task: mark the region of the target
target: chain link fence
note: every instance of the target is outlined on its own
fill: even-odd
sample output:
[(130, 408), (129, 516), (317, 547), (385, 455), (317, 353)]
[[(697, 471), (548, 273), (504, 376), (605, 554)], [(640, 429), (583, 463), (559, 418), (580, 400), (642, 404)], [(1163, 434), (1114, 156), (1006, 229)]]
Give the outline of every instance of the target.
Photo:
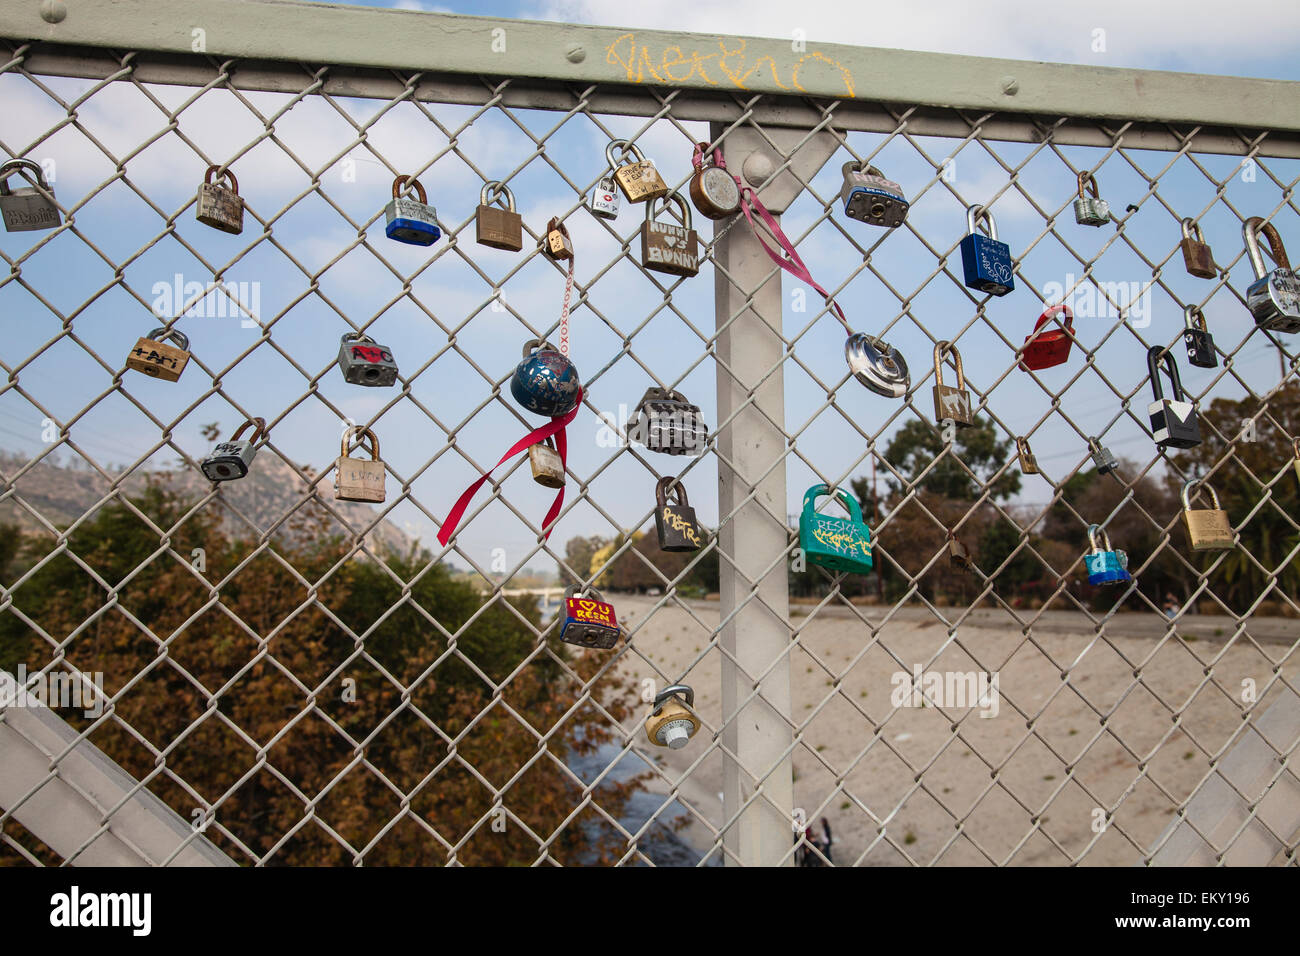
[[(842, 98), (681, 89), (633, 73), (642, 51), (630, 33), (596, 52), (633, 82), (578, 83), (310, 64), (286, 35), (280, 62), (3, 40), (1, 151), (40, 162), (61, 209), (58, 229), (3, 235), (3, 508), (12, 533), (2, 587), (8, 669), (35, 682), (102, 674), (102, 706), (58, 713), (76, 732), (0, 811), (5, 861), (73, 865), (141, 791), (153, 792), (192, 828), (158, 863), (209, 841), (237, 863), (1008, 864), (1295, 863), (1300, 788), (1291, 761), (1300, 732), (1295, 702), (1300, 405), (1294, 338), (1257, 329), (1244, 299), (1253, 277), (1241, 223), (1259, 215), (1297, 242), (1299, 158), (1290, 134), (880, 103)], [(899, 400), (866, 391), (844, 364), (843, 330), (819, 295), (764, 256), (745, 215), (695, 223), (702, 256), (698, 277), (647, 271), (640, 253), (641, 204), (608, 221), (589, 212), (614, 138), (634, 144), (685, 197), (696, 143), (713, 143), (762, 199), (853, 329), (881, 337), (909, 361), (911, 389)], [(496, 470), (445, 549), (433, 539), (460, 491), (535, 424), (506, 393), (523, 340), (557, 338), (566, 267), (539, 249), (551, 216), (564, 221), (576, 249), (570, 337), (586, 394), (568, 434), (566, 498), (548, 539), (541, 520), (554, 493), (529, 482), (525, 455)], [(101, 749), (136, 780), (65, 850), (31, 821), (81, 741)], [(843, 575), (809, 563), (798, 537), (803, 491), (821, 482), (853, 493), (873, 539), (873, 571)], [(659, 456), (621, 435), (646, 387), (675, 388), (703, 410), (711, 441), (700, 457)], [(1202, 444), (1164, 451), (1151, 442), (1149, 346), (1168, 347), (1201, 414)], [(382, 443), (387, 499), (372, 506), (337, 503), (331, 492), (334, 450), (350, 425), (370, 427)], [(993, 297), (965, 286), (960, 246), (972, 204), (990, 209), (1015, 264), (1013, 292)], [(904, 188), (911, 210), (896, 230), (846, 218), (840, 196), (845, 162), (874, 166)], [(565, 584), (600, 586), (625, 631), (614, 650), (578, 650), (559, 641)], [(709, 535), (701, 551), (668, 559), (656, 546), (654, 487), (661, 475), (678, 476)], [(423, 181), (443, 235), (428, 248), (394, 243), (383, 234), (390, 183), (403, 174)], [(1226, 507), (1235, 544), (1222, 552), (1189, 549), (1177, 493), (1186, 480), (1208, 481)], [(244, 482), (211, 484), (196, 475), (214, 443), (260, 415), (268, 432)], [(931, 355), (941, 340), (960, 349), (974, 428), (935, 424)], [(642, 727), (656, 691), (690, 685), (699, 729), (680, 751), (652, 746)], [(400, 371), (391, 389), (345, 384), (334, 355), (345, 333), (365, 333), (391, 352)], [(156, 325), (185, 332), (191, 358), (175, 384), (127, 371), (129, 349)], [(230, 236), (195, 222), (195, 191), (210, 165), (238, 175), (244, 231)], [(481, 186), (506, 183), (524, 220), (520, 253), (474, 243)], [(1064, 301), (1075, 316), (1065, 364), (1029, 372), (1019, 352), (1046, 306)], [(1094, 523), (1129, 554), (1130, 583), (1092, 588), (1084, 561)], [(1182, 344), (1186, 306), (1202, 311), (1219, 357), (1214, 369), (1190, 367)], [(1211, 278), (1189, 276), (1180, 253), (1184, 218), (1197, 223), (1217, 265)], [(1090, 173), (1111, 213), (1100, 229), (1075, 222), (1080, 173)], [(421, 590), (451, 579), (445, 561), (477, 573), (462, 590)], [(1090, 438), (1120, 459), (1110, 475), (1097, 474)]]

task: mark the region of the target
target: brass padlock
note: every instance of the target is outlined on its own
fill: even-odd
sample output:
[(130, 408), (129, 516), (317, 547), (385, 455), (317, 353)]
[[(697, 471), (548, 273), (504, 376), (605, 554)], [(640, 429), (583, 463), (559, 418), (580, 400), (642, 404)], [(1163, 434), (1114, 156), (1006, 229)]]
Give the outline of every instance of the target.
[[(636, 146), (625, 140), (612, 140), (607, 147), (606, 155), (618, 186), (630, 203), (635, 203), (658, 199), (668, 194), (670, 190), (658, 172), (652, 160), (647, 160)], [(616, 147), (620, 148), (624, 158), (631, 153), (637, 161), (626, 165), (620, 165), (614, 154)]]
[[(164, 381), (174, 382), (178, 380), (191, 355), (188, 349), (188, 338), (178, 330), (159, 327), (138, 340), (135, 347), (128, 356), (125, 366)], [(176, 342), (175, 347), (162, 340), (169, 338)]]
[[(684, 485), (672, 475), (659, 478), (656, 487), (656, 527), (661, 550), (668, 552), (694, 552), (703, 546), (703, 534), (698, 524), (694, 509), (689, 506)], [(670, 485), (675, 493), (676, 504), (670, 504), (667, 499)]]
[(1036, 459), (1029, 445), (1027, 438), (1018, 436), (1015, 439), (1020, 468), (1023, 474), (1040, 474)]
[[(476, 241), (480, 244), (508, 251), (521, 251), (523, 246), (522, 217), (516, 212), (515, 201), (511, 190), (501, 182), (493, 181), (485, 183), (480, 193), (480, 203), (476, 211)], [(503, 197), (507, 203), (507, 208), (503, 209), (496, 205)]]
[(1209, 245), (1205, 243), (1199, 224), (1187, 217), (1181, 221), (1182, 237), (1180, 244), (1187, 272), (1194, 276), (1204, 278), (1216, 278), (1217, 271)]
[[(380, 458), (378, 439), (370, 428), (354, 426), (346, 430), (342, 439), (341, 456), (336, 460), (335, 498), (339, 500), (382, 503), (385, 499), (385, 467)], [(364, 441), (369, 438), (371, 459), (348, 457), (349, 446), (354, 440), (361, 452), (365, 450)]]
[(949, 559), (952, 566), (965, 571), (973, 571), (975, 566), (968, 550), (954, 532), (949, 531)]
[(641, 230), (641, 251), (642, 265), (649, 270), (686, 277), (697, 275), (699, 271), (699, 253), (697, 232), (692, 228), (690, 208), (679, 193), (671, 193), (665, 202), (674, 202), (681, 211), (683, 226), (653, 218), (657, 201), (646, 202), (646, 218)]
[(1190, 501), (1190, 494), (1197, 482), (1189, 481), (1184, 484), (1181, 494), (1184, 522), (1192, 549), (1197, 551), (1230, 549), (1234, 547), (1234, 534), (1227, 511), (1221, 509), (1217, 495), (1208, 482), (1202, 482), (1202, 488), (1209, 493), (1213, 508), (1206, 510), (1193, 510)]
[(210, 165), (207, 169), (204, 182), (198, 188), (196, 220), (199, 222), (229, 234), (238, 234), (242, 232), (244, 205), (238, 191), (238, 183), (232, 170), (226, 168), (222, 173), (222, 179), (229, 179), (229, 188), (221, 184), (220, 180), (214, 183), (213, 178), (219, 169), (218, 165)]
[(529, 446), (529, 459), (534, 480), (544, 486), (558, 489), (565, 485), (565, 467), (555, 446), (553, 438), (548, 438)]
[(543, 254), (557, 262), (573, 258), (574, 252), (573, 246), (566, 225), (557, 217), (552, 217), (548, 222), (546, 234), (543, 238), (542, 247)]
[(679, 750), (698, 732), (700, 724), (698, 717), (690, 709), (694, 703), (694, 690), (687, 685), (677, 684), (666, 688), (655, 696), (651, 714), (646, 718), (645, 729), (647, 737), (653, 744)]
[[(960, 353), (952, 343), (945, 340), (937, 342), (934, 352), (934, 364), (936, 381), (933, 392), (936, 422), (951, 421), (959, 427), (968, 427), (974, 424), (971, 406), (971, 397), (965, 386), (964, 370)], [(957, 383), (955, 387), (946, 386), (941, 378), (945, 352), (951, 353), (956, 371)]]

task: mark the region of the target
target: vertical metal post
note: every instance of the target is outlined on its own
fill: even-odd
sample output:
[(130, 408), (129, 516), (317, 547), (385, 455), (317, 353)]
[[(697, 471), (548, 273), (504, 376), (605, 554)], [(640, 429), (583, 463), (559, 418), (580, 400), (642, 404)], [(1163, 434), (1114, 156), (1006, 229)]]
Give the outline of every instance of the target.
[[(717, 393), (719, 422), (731, 421), (718, 431), (720, 516), (736, 513), (719, 530), (720, 582), (721, 644), (725, 652), (721, 668), (724, 759), (723, 820), (734, 821), (723, 834), (728, 863), (772, 866), (789, 859), (792, 844), (793, 778), (789, 751), (793, 737), (789, 664), (791, 634), (789, 625), (787, 563), (780, 558), (787, 545), (782, 321), (784, 301), (780, 271), (763, 282), (774, 266), (746, 221), (715, 224), (715, 235), (729, 225), (714, 247), (717, 328)], [(784, 161), (761, 135), (748, 128), (729, 132), (723, 148), (729, 170), (757, 189)], [(797, 150), (791, 168), (806, 181), (836, 149), (834, 137), (819, 133)], [(777, 219), (803, 187), (796, 178), (784, 172), (758, 194)], [(787, 154), (808, 136), (802, 131), (774, 130), (767, 135)], [(715, 140), (724, 129), (714, 123), (710, 133)]]

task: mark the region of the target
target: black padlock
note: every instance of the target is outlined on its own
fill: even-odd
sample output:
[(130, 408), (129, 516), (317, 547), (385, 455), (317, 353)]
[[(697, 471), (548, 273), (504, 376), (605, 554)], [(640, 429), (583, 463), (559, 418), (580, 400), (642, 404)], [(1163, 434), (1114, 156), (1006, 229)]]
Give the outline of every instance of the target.
[(1184, 310), (1186, 328), (1183, 336), (1190, 364), (1202, 368), (1215, 368), (1219, 364), (1212, 336), (1208, 330), (1205, 318), (1199, 307), (1189, 304)]
[[(1155, 401), (1149, 405), (1148, 409), (1154, 441), (1161, 447), (1188, 448), (1198, 446), (1202, 442), (1198, 415), (1194, 403), (1188, 400), (1182, 388), (1177, 366), (1169, 350), (1153, 344), (1148, 351), (1148, 368)], [(1173, 397), (1165, 399), (1160, 381), (1159, 368), (1163, 365), (1170, 380)]]
[[(656, 486), (656, 510), (655, 517), (660, 549), (669, 552), (692, 552), (700, 549), (704, 542), (704, 536), (698, 524), (694, 510), (688, 503), (685, 487), (674, 476), (665, 476), (660, 478)], [(675, 493), (676, 503), (671, 505), (667, 499), (670, 485)]]
[(681, 392), (652, 386), (643, 396), (626, 428), (629, 441), (640, 443), (650, 450), (666, 454), (700, 456), (707, 448), (708, 430), (699, 407), (690, 403)]

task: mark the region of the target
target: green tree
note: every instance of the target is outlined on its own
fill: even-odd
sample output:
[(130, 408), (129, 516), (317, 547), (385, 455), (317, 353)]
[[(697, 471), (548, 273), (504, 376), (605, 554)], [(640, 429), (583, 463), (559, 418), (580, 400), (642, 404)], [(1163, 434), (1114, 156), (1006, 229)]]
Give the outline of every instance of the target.
[[(957, 429), (953, 447), (948, 449), (939, 430), (929, 421), (910, 420), (894, 435), (884, 453), (885, 467), (882, 472), (893, 495), (898, 498), (914, 485), (931, 494), (953, 500), (973, 501), (982, 496), (986, 487), (992, 499), (1001, 500), (1017, 493), (1021, 486), (1019, 470), (1010, 467), (994, 478), (1013, 454), (1013, 442), (999, 440), (993, 422), (980, 418), (974, 426)], [(864, 479), (855, 479), (853, 486), (860, 499), (869, 499)]]

